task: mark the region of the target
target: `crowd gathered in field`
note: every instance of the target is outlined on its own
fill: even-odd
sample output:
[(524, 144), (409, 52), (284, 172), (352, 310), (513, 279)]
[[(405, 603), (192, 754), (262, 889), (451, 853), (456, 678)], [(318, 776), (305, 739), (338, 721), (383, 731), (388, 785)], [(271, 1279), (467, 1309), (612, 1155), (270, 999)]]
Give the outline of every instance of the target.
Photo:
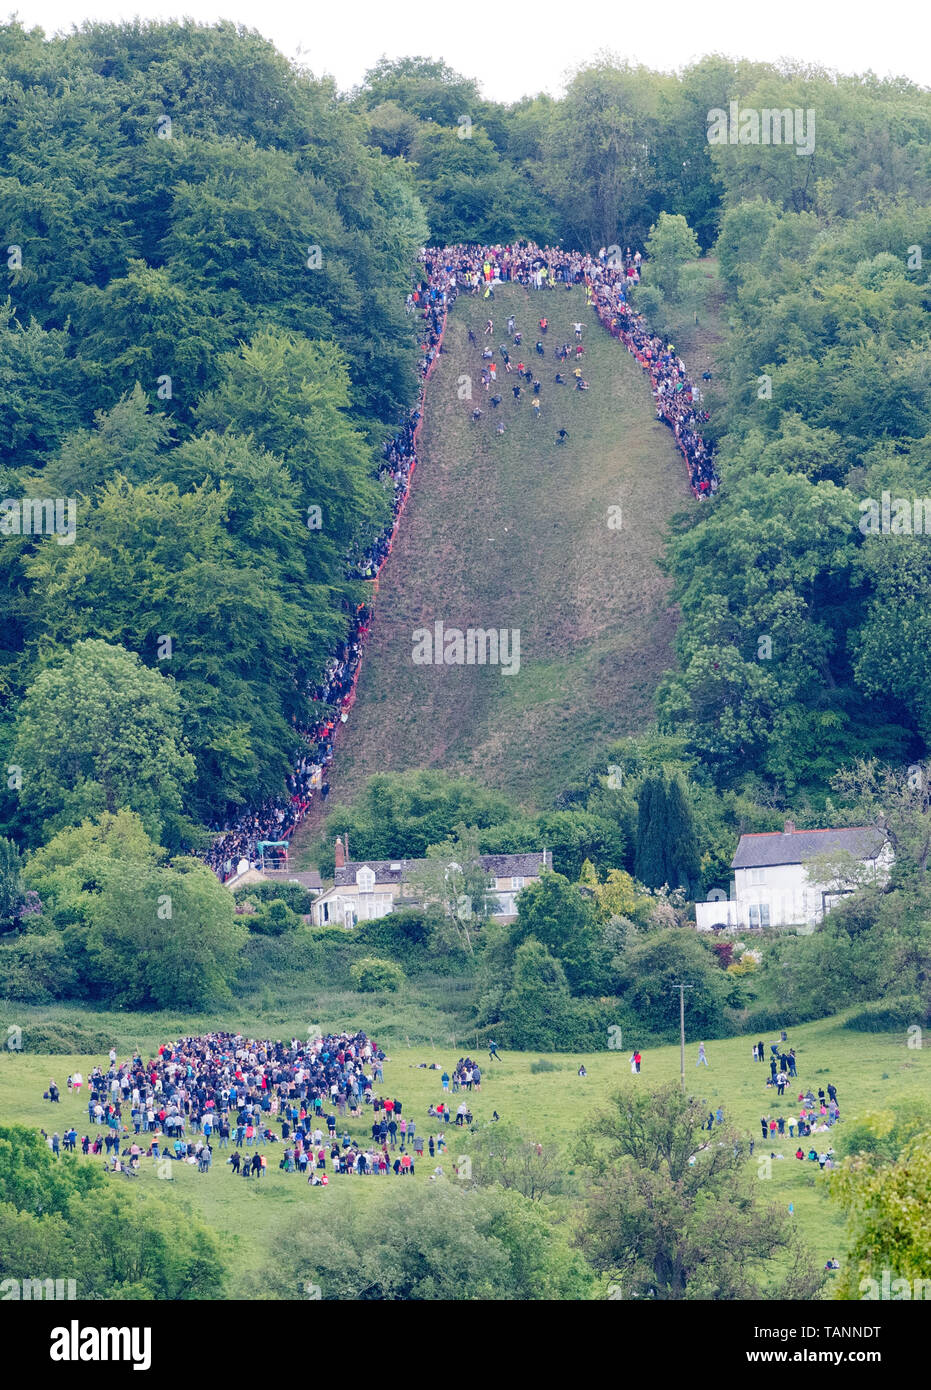
[[(841, 1119), (837, 1088), (831, 1081), (815, 1090), (810, 1085), (795, 1095), (798, 1074), (795, 1050), (787, 1045), (786, 1033), (782, 1032), (780, 1039), (770, 1042), (768, 1061), (769, 1074), (765, 1082), (766, 1089), (784, 1100), (786, 1114), (781, 1106), (776, 1106), (778, 1112), (760, 1116), (761, 1141), (772, 1143), (783, 1137), (807, 1139), (816, 1134), (828, 1133)], [(834, 1148), (829, 1145), (823, 1149), (812, 1147), (806, 1152), (800, 1145), (795, 1154), (796, 1159), (817, 1162), (822, 1169), (834, 1167)], [(766, 1048), (763, 1039), (752, 1046), (752, 1061), (767, 1064)], [(756, 1142), (751, 1141), (751, 1154)], [(781, 1158), (782, 1154), (771, 1155)]]
[[(87, 1131), (81, 1136), (75, 1124), (46, 1138), (53, 1153), (74, 1152), (101, 1158), (110, 1171), (136, 1173), (142, 1159), (185, 1161), (205, 1174), (223, 1149), (231, 1172), (248, 1178), (265, 1176), (270, 1148), (280, 1171), (303, 1174), (312, 1185), (328, 1185), (328, 1174), (412, 1174), (426, 1151), (431, 1160), (446, 1153), (445, 1130), (451, 1119), (449, 1103), (439, 1099), (426, 1110), (430, 1132), (425, 1134), (397, 1096), (381, 1094), (386, 1054), (362, 1031), (282, 1041), (261, 1041), (223, 1032), (184, 1038), (159, 1047), (157, 1055), (144, 1061), (140, 1051), (120, 1063), (113, 1048), (107, 1065), (95, 1066), (87, 1079)], [(452, 1071), (453, 1091), (481, 1090), (481, 1070), (475, 1060), (460, 1057)], [(371, 1115), (369, 1141), (351, 1137), (346, 1119), (359, 1120), (369, 1111)], [(458, 1127), (474, 1122), (468, 1101), (462, 1101), (452, 1117)], [(67, 1090), (79, 1098), (86, 1082), (77, 1071), (68, 1077)], [(60, 1104), (60, 1089), (52, 1079), (44, 1097)], [(442, 1071), (442, 1094), (449, 1093), (450, 1074)]]
[[(407, 309), (420, 323), (420, 390), (417, 405), (384, 445), (378, 476), (392, 494), (389, 524), (368, 546), (347, 556), (347, 577), (375, 582), (389, 554), (412, 485), (427, 379), (442, 350), (447, 314), (460, 293), (484, 296), (492, 309), (496, 285), (518, 283), (533, 291), (541, 310), (530, 349), (512, 314), (495, 352), (494, 313), (488, 318), (484, 336), (493, 342), (481, 345), (481, 378), (499, 435), (506, 431), (498, 374), (509, 379), (511, 396), (517, 408), (526, 394), (533, 416), (541, 419), (544, 401), (543, 382), (549, 327), (546, 291), (583, 286), (586, 303), (605, 330), (624, 344), (649, 376), (658, 419), (670, 429), (687, 465), (691, 491), (700, 499), (716, 491), (718, 483), (711, 450), (700, 433), (708, 415), (675, 347), (653, 333), (629, 302), (630, 287), (640, 282), (641, 252), (610, 255), (605, 247), (595, 256), (531, 243), (512, 246), (460, 245), (422, 250), (422, 274), (408, 297)], [(224, 882), (244, 867), (260, 862), (275, 865), (280, 856), (274, 848), (259, 852), (258, 845), (286, 845), (315, 800), (326, 801), (336, 732), (350, 717), (372, 605), (364, 602), (350, 615), (347, 636), (330, 659), (322, 678), (305, 692), (321, 714), (296, 731), (301, 749), (287, 780), (288, 795), (243, 810), (232, 825), (214, 825), (215, 837), (204, 858)], [(590, 390), (584, 371), (584, 323), (572, 321), (572, 338), (554, 345), (553, 389)], [(565, 425), (555, 424), (553, 442), (563, 446), (570, 441)], [(471, 406), (472, 420), (479, 423), (485, 410), (481, 404)], [(471, 344), (480, 348), (470, 329)]]
[[(482, 1069), (472, 1056), (460, 1057), (449, 1070), (435, 1062), (418, 1064), (439, 1074), (436, 1098), (427, 1108), (425, 1128), (396, 1095), (383, 1093), (385, 1052), (362, 1031), (322, 1034), (309, 1030), (306, 1040), (269, 1041), (223, 1032), (181, 1038), (163, 1045), (145, 1062), (140, 1050), (121, 1062), (112, 1048), (107, 1063), (95, 1066), (86, 1081), (87, 1128), (82, 1135), (74, 1123), (52, 1134), (41, 1131), (54, 1155), (77, 1152), (100, 1159), (109, 1171), (135, 1175), (144, 1159), (184, 1162), (207, 1174), (219, 1154), (233, 1175), (262, 1179), (271, 1159), (282, 1173), (303, 1175), (312, 1186), (327, 1186), (332, 1175), (412, 1175), (428, 1155), (433, 1180), (446, 1175), (439, 1161), (447, 1154), (447, 1126), (475, 1129), (471, 1096), (482, 1091)], [(770, 1066), (765, 1088), (788, 1100), (760, 1117), (761, 1139), (773, 1160), (790, 1156), (769, 1147), (787, 1138), (798, 1143), (794, 1158), (830, 1170), (835, 1164), (834, 1146), (812, 1136), (828, 1134), (841, 1119), (837, 1088), (833, 1083), (797, 1090), (797, 1055), (784, 1034), (767, 1048), (762, 1040), (752, 1046), (752, 1060)], [(724, 1104), (709, 1109), (703, 1128), (711, 1132), (725, 1123)], [(86, 1080), (77, 1070), (67, 1078), (67, 1090), (81, 1099)], [(43, 1098), (60, 1104), (61, 1091), (52, 1078)], [(638, 1048), (630, 1057), (631, 1074), (640, 1074), (642, 1057)], [(703, 1042), (694, 1065), (712, 1068)], [(496, 1043), (489, 1043), (489, 1058), (500, 1060)], [(369, 1135), (360, 1138), (358, 1120), (363, 1120)], [(761, 1140), (749, 1139), (750, 1157)]]

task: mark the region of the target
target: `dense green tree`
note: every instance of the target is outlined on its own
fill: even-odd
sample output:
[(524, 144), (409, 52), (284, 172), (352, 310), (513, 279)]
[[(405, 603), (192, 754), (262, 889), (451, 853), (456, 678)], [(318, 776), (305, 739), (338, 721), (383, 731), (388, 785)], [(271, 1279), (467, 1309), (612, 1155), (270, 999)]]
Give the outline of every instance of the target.
[(591, 899), (583, 896), (578, 887), (560, 874), (547, 872), (521, 892), (518, 902), (518, 915), (513, 930), (514, 944), (534, 939), (554, 955), (564, 969), (570, 986), (575, 993), (599, 993), (603, 980), (604, 961), (602, 957), (595, 910)]
[[(572, 1002), (566, 972), (558, 958), (541, 942), (528, 936), (517, 948), (514, 956), (510, 987), (503, 995), (500, 1008), (500, 1019), (492, 1021), (502, 1025), (511, 1046), (524, 1050), (558, 1050), (565, 1045), (570, 1029)], [(492, 1029), (492, 1033), (501, 1032), (501, 1027)]]
[[(893, 1163), (877, 1163), (868, 1157), (849, 1157), (832, 1176), (831, 1196), (845, 1209), (852, 1241), (843, 1276), (843, 1292), (847, 1298), (918, 1297), (911, 1281), (922, 1280), (924, 1290), (931, 1286), (931, 1259), (927, 1238), (927, 1214), (931, 1191), (931, 1154), (928, 1147), (931, 1130), (926, 1129), (910, 1140)], [(883, 1295), (880, 1282), (885, 1277), (890, 1280), (890, 1292)]]
[(649, 888), (658, 888), (664, 885), (689, 889), (697, 877), (699, 865), (699, 852), (686, 784), (681, 772), (647, 774), (640, 788), (638, 802), (639, 812), (635, 867), (636, 877)]
[(728, 985), (709, 948), (693, 930), (678, 928), (649, 932), (615, 958), (615, 991), (640, 1020), (643, 1027), (655, 1032), (678, 1032), (680, 1002), (677, 986), (682, 983), (690, 986), (685, 995), (688, 1036), (720, 1036), (727, 1031), (726, 1008)]
[(94, 897), (108, 882), (124, 880), (125, 876), (156, 867), (165, 859), (165, 851), (149, 837), (138, 814), (127, 809), (114, 814), (104, 812), (93, 819), (85, 819), (79, 825), (62, 829), (45, 844), (30, 855), (24, 869), (24, 882), (39, 894), (46, 915), (62, 926), (77, 922), (89, 922)]
[(21, 854), (14, 842), (0, 837), (0, 933), (8, 931), (15, 927), (18, 923), (25, 893), (23, 881)]
[(84, 948), (79, 959), (87, 991), (94, 996), (129, 1008), (178, 1008), (201, 1009), (231, 997), (229, 983), (236, 975), (246, 934), (240, 919), (234, 918), (232, 898), (209, 869), (194, 860), (175, 860), (171, 868), (137, 869), (130, 883), (107, 880), (92, 905), (90, 926), (79, 945)]
[(556, 1144), (543, 1144), (536, 1136), (514, 1124), (505, 1121), (486, 1125), (471, 1135), (469, 1141), (470, 1180), (480, 1186), (495, 1186), (516, 1191), (531, 1201), (540, 1201), (566, 1192), (572, 1186), (566, 1170), (566, 1157)]
[(22, 804), (32, 827), (46, 821), (63, 825), (73, 824), (89, 813), (136, 809), (156, 833), (168, 821), (177, 821), (181, 811), (183, 789), (195, 774), (194, 760), (185, 746), (180, 727), (180, 705), (173, 681), (145, 668), (135, 655), (102, 641), (81, 641), (57, 662), (38, 673), (19, 707), (13, 755), (22, 772)]
[(473, 116), (483, 104), (477, 82), (458, 73), (443, 61), (419, 56), (408, 56), (395, 59), (384, 57), (366, 73), (356, 98), (370, 110), (386, 102), (392, 102), (421, 121), (455, 127), (462, 116)]
[(350, 1207), (338, 1230), (290, 1224), (288, 1238), (292, 1254), (285, 1266), (276, 1249), (255, 1292), (264, 1297), (318, 1297), (324, 1300), (398, 1301), (583, 1299), (591, 1296), (593, 1282), (582, 1261), (569, 1250), (564, 1235), (534, 1203), (516, 1193), (467, 1187), (447, 1179), (423, 1189), (402, 1185), (387, 1192), (376, 1226), (357, 1206)]
[(651, 1092), (631, 1087), (613, 1096), (609, 1107), (586, 1126), (582, 1148), (594, 1179), (579, 1229), (579, 1243), (589, 1261), (612, 1280), (615, 1298), (665, 1301), (775, 1297), (804, 1300), (815, 1297), (823, 1278), (786, 1214), (759, 1197), (760, 1185), (747, 1175), (745, 1141), (729, 1126), (717, 1130), (713, 1139), (702, 1131), (708, 1107), (702, 1099), (685, 1096), (674, 1082)]
[(452, 778), (443, 772), (424, 770), (398, 774), (378, 774), (369, 780), (351, 808), (337, 810), (327, 819), (326, 828), (329, 843), (323, 866), (332, 864), (332, 845), (338, 835), (348, 838), (352, 858), (422, 858), (430, 845), (438, 845), (461, 825), (481, 829), (505, 819), (513, 808), (500, 792), (487, 790), (465, 779)]
[(0, 380), (4, 384), (0, 399), (0, 456), (5, 463), (27, 468), (40, 464), (66, 434), (81, 421), (81, 407), (78, 392), (81, 375), (69, 353), (67, 334), (57, 329), (45, 330), (35, 319), (25, 324), (17, 317), (11, 300), (0, 307)]
[(680, 297), (683, 283), (683, 269), (688, 262), (698, 257), (700, 250), (697, 238), (685, 218), (680, 214), (661, 213), (655, 225), (651, 227), (646, 243), (647, 265), (645, 272), (646, 283), (655, 284), (667, 300), (674, 301)]

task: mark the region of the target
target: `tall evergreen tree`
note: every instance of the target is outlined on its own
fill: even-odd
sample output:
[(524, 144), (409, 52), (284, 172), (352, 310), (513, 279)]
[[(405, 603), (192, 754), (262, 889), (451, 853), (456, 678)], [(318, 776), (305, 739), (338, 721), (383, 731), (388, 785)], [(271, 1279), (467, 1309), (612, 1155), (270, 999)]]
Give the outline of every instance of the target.
[(677, 771), (668, 778), (664, 787), (666, 803), (666, 838), (665, 842), (669, 872), (668, 881), (672, 887), (680, 886), (691, 892), (699, 871), (700, 857), (692, 810), (683, 773)]
[(635, 861), (635, 873), (637, 878), (648, 887), (659, 887), (666, 881), (663, 842), (665, 833), (663, 781), (661, 773), (649, 773), (641, 785), (638, 800), (638, 819)]
[(637, 878), (648, 887), (657, 888), (665, 884), (672, 888), (680, 887), (690, 890), (699, 870), (699, 854), (693, 816), (684, 779), (680, 771), (671, 774), (662, 772), (651, 773), (644, 779), (638, 799), (638, 829), (635, 865)]
[(0, 932), (10, 931), (17, 924), (24, 896), (21, 868), (22, 864), (20, 853), (16, 845), (8, 839), (0, 837)]

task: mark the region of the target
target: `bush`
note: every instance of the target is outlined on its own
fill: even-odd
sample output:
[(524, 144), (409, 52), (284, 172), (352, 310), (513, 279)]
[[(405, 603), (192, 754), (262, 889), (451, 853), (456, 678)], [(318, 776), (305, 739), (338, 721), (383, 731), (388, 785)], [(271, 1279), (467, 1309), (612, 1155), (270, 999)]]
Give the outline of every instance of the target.
[[(35, 1054), (76, 1055), (105, 1055), (114, 1044), (112, 1035), (82, 1024), (63, 1021), (49, 1021), (44, 1023), (27, 1024), (22, 1027), (21, 1043), (23, 1052)], [(6, 1024), (1, 1031), (6, 1032)]]
[(72, 993), (74, 984), (74, 972), (65, 950), (62, 935), (56, 931), (45, 934), (27, 934), (0, 944), (0, 997), (30, 1003), (46, 1003)]
[(280, 936), (287, 932), (296, 930), (302, 923), (300, 916), (290, 908), (285, 901), (277, 898), (258, 908), (255, 913), (244, 916), (243, 920), (250, 931), (269, 936)]
[(748, 1010), (741, 1020), (739, 1031), (753, 1034), (764, 1033), (773, 1030), (787, 1029), (823, 1016), (823, 1013), (813, 1012), (769, 1004), (760, 1004)]
[(233, 897), (237, 904), (249, 902), (258, 908), (261, 904), (282, 901), (294, 912), (300, 915), (310, 914), (314, 895), (299, 883), (286, 881), (278, 882), (265, 881), (243, 886), (234, 890)]
[(365, 957), (350, 966), (350, 976), (356, 988), (363, 992), (397, 992), (403, 986), (406, 977), (402, 968), (395, 962), (373, 957)]
[(876, 1001), (866, 1005), (844, 1022), (844, 1028), (863, 1032), (892, 1032), (904, 1030), (913, 1025), (926, 1025), (929, 1021), (929, 1010), (917, 995), (904, 995), (888, 1000)]
[(560, 1067), (547, 1058), (542, 1057), (537, 1059), (530, 1064), (530, 1072), (534, 1074), (560, 1071)]
[(358, 945), (379, 951), (395, 960), (400, 960), (406, 968), (422, 957), (425, 964), (433, 930), (424, 914), (416, 910), (403, 910), (372, 921), (365, 922), (354, 929), (352, 939)]
[(644, 315), (654, 332), (666, 319), (667, 305), (662, 291), (655, 285), (642, 284), (635, 288), (633, 296), (635, 311)]

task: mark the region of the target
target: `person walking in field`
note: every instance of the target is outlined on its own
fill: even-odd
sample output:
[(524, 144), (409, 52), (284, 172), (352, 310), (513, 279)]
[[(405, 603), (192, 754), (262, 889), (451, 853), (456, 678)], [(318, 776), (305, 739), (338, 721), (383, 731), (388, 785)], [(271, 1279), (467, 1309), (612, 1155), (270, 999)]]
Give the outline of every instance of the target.
[(493, 1058), (500, 1061), (501, 1060), (496, 1041), (490, 1039), (489, 1044), (489, 1059)]
[(709, 1065), (705, 1052), (705, 1046), (703, 1042), (700, 1042), (699, 1048), (698, 1059), (696, 1063), (696, 1067), (701, 1065), (703, 1063), (707, 1068)]

